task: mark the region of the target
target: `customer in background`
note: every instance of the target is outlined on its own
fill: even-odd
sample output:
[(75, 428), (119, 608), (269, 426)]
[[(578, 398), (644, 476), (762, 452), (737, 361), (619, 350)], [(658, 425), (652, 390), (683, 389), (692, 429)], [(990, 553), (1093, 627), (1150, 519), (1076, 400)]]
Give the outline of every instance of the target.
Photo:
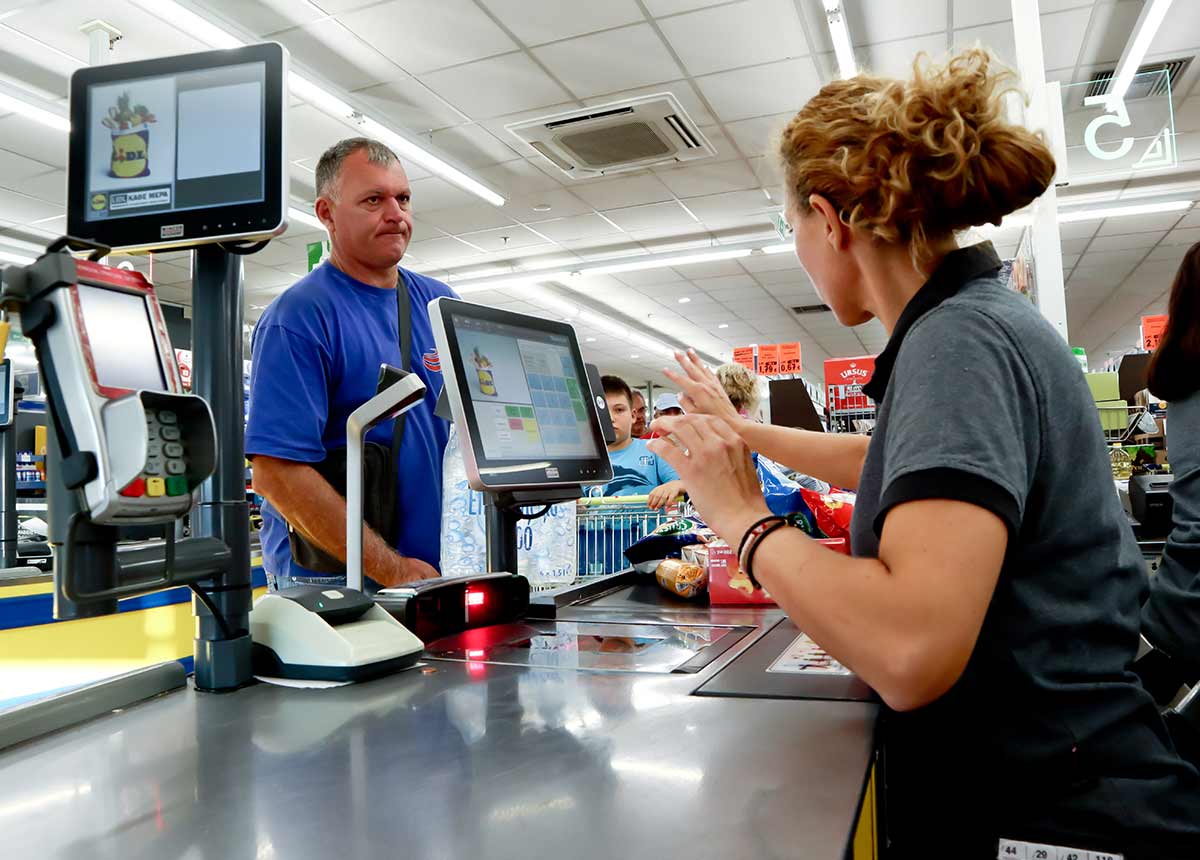
[(1167, 401), (1167, 450), (1174, 478), (1170, 492), (1173, 503), (1173, 527), (1167, 539), (1159, 572), (1151, 579), (1150, 596), (1142, 611), (1142, 633), (1158, 654), (1149, 664), (1157, 665), (1155, 691), (1162, 705), (1168, 703), (1182, 683), (1194, 684), (1200, 677), (1200, 243), (1188, 249), (1170, 292), (1167, 326), (1149, 367), (1148, 387), (1153, 396)]
[[(654, 402), (653, 419), (656, 420), (660, 417), (667, 416), (677, 416), (683, 414), (678, 395), (672, 392), (665, 392), (658, 395)], [(649, 432), (645, 433), (641, 438), (648, 440), (658, 438), (659, 434), (651, 427)]]
[(754, 419), (760, 401), (757, 388), (758, 379), (757, 375), (741, 364), (728, 363), (718, 367), (715, 372), (717, 378), (733, 406), (742, 417)]
[[(959, 249), (954, 236), (969, 227), (996, 222), (1040, 197), (1054, 177), (1055, 162), (1042, 137), (1006, 121), (1003, 97), (1013, 86), (1011, 73), (997, 74), (986, 51), (970, 48), (940, 68), (917, 62), (911, 81), (859, 76), (826, 84), (785, 128), (779, 149), (786, 179), (786, 214), (800, 262), (840, 323), (851, 327), (877, 317), (890, 335), (865, 391), (880, 407), (872, 438), (816, 433), (755, 423), (741, 417), (694, 352), (678, 355), (685, 416), (658, 419), (650, 449), (676, 467), (703, 519), (739, 553), (742, 571), (763, 586), (803, 631), (875, 689), (885, 704), (879, 729), (886, 763), (885, 834), (889, 858), (972, 858), (1123, 855), (1124, 860), (1194, 860), (1200, 856), (1200, 774), (1178, 756), (1152, 698), (1131, 673), (1146, 582), (1144, 563), (1116, 493), (1098, 414), (1077, 362), (1063, 339), (1031, 303), (999, 281), (1000, 260), (989, 242)], [(853, 558), (837, 554), (769, 513), (747, 449), (858, 492), (851, 528)], [(1026, 844), (1006, 854), (1001, 840)]]
[(634, 438), (642, 438), (648, 433), (647, 405), (645, 397), (639, 389), (632, 389), (632, 424), (631, 433)]
[(618, 376), (604, 375), (602, 382), (615, 433), (615, 442), (607, 446), (613, 470), (613, 480), (604, 487), (600, 495), (611, 496), (649, 495), (648, 506), (655, 510), (664, 508), (684, 492), (684, 486), (677, 473), (666, 461), (649, 450), (646, 441), (632, 437), (632, 393), (626, 382)]

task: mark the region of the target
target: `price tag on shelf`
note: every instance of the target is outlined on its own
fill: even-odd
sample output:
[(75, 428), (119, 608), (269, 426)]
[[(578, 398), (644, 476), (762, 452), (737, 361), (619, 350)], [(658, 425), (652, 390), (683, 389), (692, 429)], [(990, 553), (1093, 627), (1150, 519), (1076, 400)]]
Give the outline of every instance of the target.
[(780, 372), (780, 349), (778, 344), (760, 344), (758, 348), (758, 374), (766, 376), (777, 376)]
[(798, 374), (802, 372), (801, 357), (801, 347), (799, 342), (779, 344), (779, 374)]
[(736, 347), (733, 352), (733, 361), (747, 368), (752, 372), (757, 372), (754, 347)]
[(1141, 321), (1142, 342), (1143, 350), (1152, 351), (1157, 350), (1167, 324), (1168, 316), (1163, 314), (1161, 315), (1142, 316)]

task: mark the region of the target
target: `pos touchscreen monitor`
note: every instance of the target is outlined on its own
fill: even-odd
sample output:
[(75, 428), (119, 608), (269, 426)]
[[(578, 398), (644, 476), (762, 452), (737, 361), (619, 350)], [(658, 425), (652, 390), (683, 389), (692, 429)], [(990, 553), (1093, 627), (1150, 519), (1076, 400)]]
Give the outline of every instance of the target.
[(69, 234), (112, 248), (141, 249), (189, 246), (211, 242), (269, 238), (285, 230), (287, 172), (284, 139), (288, 53), (277, 43), (267, 44), (78, 69), (71, 75), (67, 218)]
[(442, 297), (430, 303), (429, 310), (451, 412), (458, 427), (469, 484), (478, 491), (524, 490), (610, 482), (613, 473), (575, 330), (568, 324)]

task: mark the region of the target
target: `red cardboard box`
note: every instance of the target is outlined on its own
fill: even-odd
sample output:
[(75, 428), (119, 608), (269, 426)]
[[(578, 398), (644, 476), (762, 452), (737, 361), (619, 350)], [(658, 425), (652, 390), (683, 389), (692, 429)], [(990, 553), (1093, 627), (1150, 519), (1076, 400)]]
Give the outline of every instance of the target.
[[(725, 544), (710, 544), (708, 548), (708, 586), (710, 603), (714, 605), (774, 605), (775, 601), (766, 591), (754, 588), (749, 579), (740, 570), (735, 549)], [(818, 539), (818, 542), (849, 556), (848, 541), (843, 538)]]
[(862, 386), (868, 382), (873, 374), (875, 366), (875, 356), (861, 356), (857, 357), (827, 359), (824, 364), (824, 373), (827, 407), (831, 410), (844, 410), (867, 409), (872, 407), (871, 401), (862, 392)]

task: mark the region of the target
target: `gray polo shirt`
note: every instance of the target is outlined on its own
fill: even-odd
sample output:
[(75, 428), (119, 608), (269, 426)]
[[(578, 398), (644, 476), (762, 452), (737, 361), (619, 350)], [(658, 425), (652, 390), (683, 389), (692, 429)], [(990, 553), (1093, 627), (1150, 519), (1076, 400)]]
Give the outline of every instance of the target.
[(1067, 345), (1028, 300), (998, 282), (999, 258), (987, 243), (952, 252), (904, 310), (865, 390), (878, 404), (877, 421), (863, 468), (852, 526), (853, 554), (875, 558), (888, 511), (908, 501), (936, 498), (966, 501), (994, 512), (1008, 527), (1009, 541), (1000, 576), (975, 647), (962, 677), (943, 697), (928, 706), (903, 714), (886, 711), (883, 724), (890, 836), (902, 850), (917, 851), (936, 833), (940, 843), (952, 832), (963, 838), (962, 852), (928, 856), (996, 857), (996, 837), (1119, 852), (1131, 857), (1200, 857), (1200, 777), (1175, 754), (1153, 702), (1128, 668), (1138, 645), (1139, 607), (1148, 582), (1141, 556), (1115, 492), (1099, 419), (1089, 389)]

